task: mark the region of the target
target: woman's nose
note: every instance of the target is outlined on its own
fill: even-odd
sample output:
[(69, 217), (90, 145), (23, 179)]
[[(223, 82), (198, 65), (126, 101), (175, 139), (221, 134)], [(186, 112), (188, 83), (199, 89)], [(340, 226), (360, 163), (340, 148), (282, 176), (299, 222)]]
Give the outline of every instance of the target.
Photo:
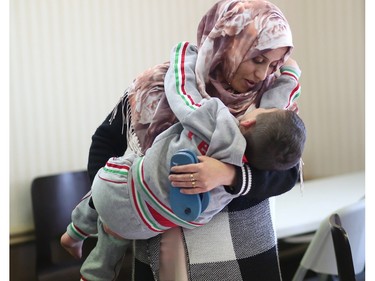
[(256, 78), (260, 81), (264, 81), (266, 79), (267, 75), (267, 67), (260, 67), (256, 69), (255, 74)]

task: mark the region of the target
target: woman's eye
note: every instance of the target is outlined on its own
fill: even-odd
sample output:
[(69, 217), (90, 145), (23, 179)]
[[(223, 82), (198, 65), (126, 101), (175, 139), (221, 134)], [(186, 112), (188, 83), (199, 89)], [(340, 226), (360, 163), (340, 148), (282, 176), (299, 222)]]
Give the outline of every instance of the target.
[(271, 71), (274, 71), (274, 73), (277, 69), (277, 64), (273, 64), (275, 65), (270, 65), (269, 68), (273, 70)]
[(264, 59), (260, 57), (255, 57), (254, 59), (253, 57), (253, 62), (257, 64), (259, 64), (263, 63)]

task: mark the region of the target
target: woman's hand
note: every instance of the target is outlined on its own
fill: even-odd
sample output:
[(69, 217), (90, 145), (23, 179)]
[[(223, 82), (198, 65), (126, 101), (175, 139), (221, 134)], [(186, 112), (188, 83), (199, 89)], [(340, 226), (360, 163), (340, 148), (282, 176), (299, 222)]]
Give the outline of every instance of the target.
[(187, 194), (196, 194), (209, 191), (216, 187), (223, 185), (233, 185), (235, 181), (235, 175), (236, 175), (234, 166), (229, 164), (224, 163), (216, 159), (206, 156), (197, 156), (200, 162), (196, 164), (191, 164), (171, 167), (171, 173), (168, 178), (173, 186), (181, 188), (181, 192)]

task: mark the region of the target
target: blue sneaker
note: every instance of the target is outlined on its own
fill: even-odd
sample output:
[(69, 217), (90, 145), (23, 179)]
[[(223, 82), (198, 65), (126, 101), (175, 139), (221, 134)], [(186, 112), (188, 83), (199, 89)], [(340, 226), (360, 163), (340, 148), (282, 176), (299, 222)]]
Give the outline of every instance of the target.
[[(210, 196), (209, 192), (198, 194), (184, 194), (180, 192), (180, 188), (171, 186), (170, 190), (169, 199), (171, 207), (173, 211), (177, 216), (186, 221), (192, 221), (196, 220), (199, 216), (207, 207), (209, 203)], [(190, 150), (184, 149), (180, 150), (173, 155), (171, 159), (171, 167), (179, 165), (193, 164), (199, 162), (195, 153)]]

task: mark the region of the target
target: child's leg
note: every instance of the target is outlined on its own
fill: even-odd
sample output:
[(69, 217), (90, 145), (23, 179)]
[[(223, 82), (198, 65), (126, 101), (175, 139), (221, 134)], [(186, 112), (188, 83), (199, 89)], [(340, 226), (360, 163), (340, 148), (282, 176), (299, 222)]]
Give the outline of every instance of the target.
[(126, 251), (132, 240), (114, 238), (114, 236), (107, 234), (104, 230), (102, 223), (99, 218), (98, 223), (98, 240), (96, 245), (82, 265), (81, 270), (82, 280), (95, 281), (104, 281), (115, 280), (119, 274)]

